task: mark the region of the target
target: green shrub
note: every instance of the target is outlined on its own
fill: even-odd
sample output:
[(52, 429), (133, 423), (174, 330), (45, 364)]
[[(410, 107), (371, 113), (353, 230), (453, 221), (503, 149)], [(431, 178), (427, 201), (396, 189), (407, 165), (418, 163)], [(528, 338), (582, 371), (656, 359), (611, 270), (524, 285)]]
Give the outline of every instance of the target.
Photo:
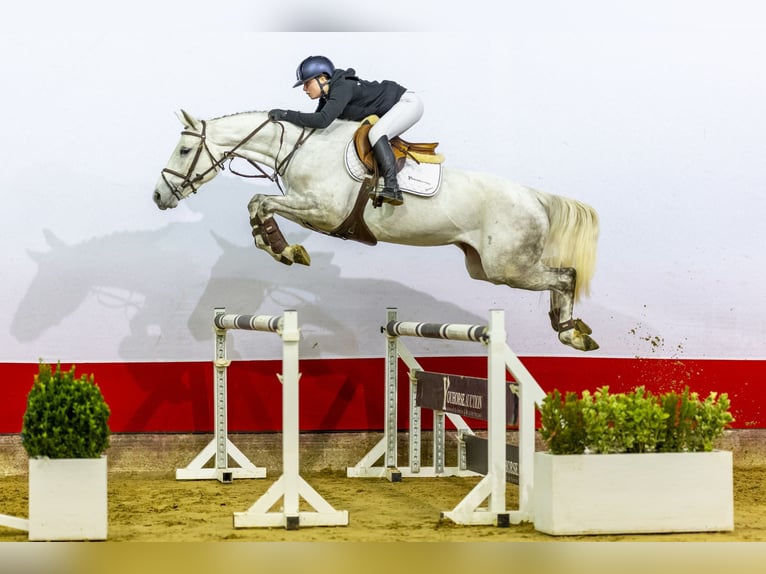
[(662, 452), (695, 451), (709, 451), (713, 449), (714, 441), (722, 435), (725, 428), (734, 420), (729, 411), (730, 405), (727, 393), (721, 394), (711, 393), (703, 402), (696, 393), (691, 391), (686, 387), (682, 393), (668, 392), (662, 399), (662, 406), (668, 417), (665, 434), (657, 449)]
[(76, 378), (74, 365), (68, 372), (63, 372), (59, 363), (53, 371), (51, 366), (41, 362), (32, 387), (28, 395), (22, 430), (22, 443), (30, 457), (67, 458), (99, 458), (109, 446), (110, 431), (108, 425), (110, 411), (92, 375)]
[(703, 401), (687, 387), (682, 393), (670, 392), (655, 397), (642, 386), (629, 393), (610, 394), (608, 385), (593, 392), (583, 391), (581, 397), (569, 391), (563, 399), (558, 389), (548, 393), (540, 405), (541, 423), (540, 434), (552, 454), (671, 452), (713, 451), (715, 441), (734, 420), (729, 411), (730, 405), (727, 395), (712, 393)]
[(583, 422), (583, 415), (576, 393), (568, 392), (563, 399), (557, 389), (545, 396), (540, 410), (541, 414), (541, 435), (548, 445), (550, 451), (554, 454), (565, 454), (573, 452), (583, 452), (586, 442), (585, 426)]

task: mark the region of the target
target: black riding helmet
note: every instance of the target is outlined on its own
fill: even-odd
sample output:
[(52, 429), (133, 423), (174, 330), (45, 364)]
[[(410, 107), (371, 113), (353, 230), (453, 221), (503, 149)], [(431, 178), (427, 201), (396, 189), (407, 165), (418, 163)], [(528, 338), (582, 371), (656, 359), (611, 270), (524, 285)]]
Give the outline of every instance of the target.
[(308, 80), (313, 79), (323, 74), (328, 76), (332, 76), (335, 70), (333, 63), (326, 57), (322, 56), (309, 56), (301, 62), (296, 71), (296, 76), (297, 80), (293, 87), (298, 87)]

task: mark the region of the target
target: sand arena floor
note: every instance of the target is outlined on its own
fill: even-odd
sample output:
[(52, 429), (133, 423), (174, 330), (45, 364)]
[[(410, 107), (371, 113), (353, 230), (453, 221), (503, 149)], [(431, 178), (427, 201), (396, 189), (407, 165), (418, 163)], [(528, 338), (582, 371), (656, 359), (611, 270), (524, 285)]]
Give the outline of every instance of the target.
[[(478, 479), (453, 477), (405, 479), (394, 484), (383, 478), (346, 478), (345, 467), (354, 463), (379, 437), (377, 433), (302, 437), (302, 475), (334, 509), (349, 511), (349, 526), (334, 527), (306, 527), (288, 531), (283, 528), (233, 528), (233, 512), (245, 512), (281, 474), (280, 435), (243, 435), (234, 439), (252, 461), (269, 469), (266, 479), (236, 479), (228, 485), (214, 480), (176, 481), (175, 468), (185, 467), (211, 435), (114, 436), (109, 453), (109, 542), (212, 542), (235, 541), (407, 542), (624, 541), (661, 542), (688, 541), (703, 542), (766, 541), (766, 462), (760, 431), (731, 431), (719, 446), (734, 452), (734, 496), (735, 528), (733, 532), (554, 537), (536, 531), (529, 522), (504, 528), (489, 526), (460, 526), (440, 517), (442, 511), (451, 510), (467, 494)], [(6, 476), (0, 476), (0, 513), (16, 516), (28, 516), (26, 457), (14, 436), (0, 440), (0, 466)], [(27, 533), (0, 526), (0, 541), (25, 541)], [(513, 485), (507, 485), (507, 508), (517, 508), (519, 490)]]

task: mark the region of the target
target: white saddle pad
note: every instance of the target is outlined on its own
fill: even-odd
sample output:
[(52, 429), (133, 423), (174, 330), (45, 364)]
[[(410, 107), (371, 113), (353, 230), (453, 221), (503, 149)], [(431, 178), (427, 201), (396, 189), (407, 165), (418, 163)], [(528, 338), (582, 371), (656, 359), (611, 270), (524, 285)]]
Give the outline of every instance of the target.
[[(402, 192), (428, 197), (435, 195), (440, 186), (442, 175), (442, 164), (419, 163), (407, 157), (404, 167), (397, 175), (399, 187)], [(347, 170), (351, 177), (360, 182), (369, 175), (366, 168), (357, 155), (353, 141), (350, 141), (346, 147), (345, 160)]]

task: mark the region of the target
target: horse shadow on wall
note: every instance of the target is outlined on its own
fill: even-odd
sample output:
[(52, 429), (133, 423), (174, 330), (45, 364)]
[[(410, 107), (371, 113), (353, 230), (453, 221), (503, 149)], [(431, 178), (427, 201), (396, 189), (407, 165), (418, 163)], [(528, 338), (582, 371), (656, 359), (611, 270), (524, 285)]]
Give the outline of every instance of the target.
[[(340, 268), (332, 263), (333, 253), (312, 252), (312, 264), (310, 268), (281, 266), (251, 246), (237, 245), (214, 233), (207, 236), (223, 249), (206, 278), (204, 272), (184, 257), (160, 257), (149, 255), (159, 242), (171, 235), (183, 235), (197, 223), (174, 223), (161, 230), (111, 234), (76, 244), (66, 244), (49, 230), (43, 231), (50, 250), (29, 254), (37, 263), (38, 269), (11, 322), (10, 333), (20, 342), (31, 343), (72, 315), (91, 297), (106, 311), (120, 310), (128, 320), (129, 334), (119, 343), (118, 356), (126, 361), (159, 360), (177, 357), (189, 342), (211, 341), (213, 308), (223, 306), (231, 313), (276, 314), (287, 308), (298, 310), (305, 347), (301, 349), (302, 357), (353, 356), (359, 351), (358, 341), (366, 335), (378, 333), (385, 318), (385, 308), (392, 302), (408, 313), (417, 311), (418, 316), (406, 315), (409, 320), (429, 320), (447, 316), (454, 322), (486, 323), (486, 318), (392, 280), (376, 278), (341, 278)], [(99, 323), (102, 318), (92, 317), (88, 322)], [(300, 241), (304, 238), (292, 236), (290, 241)]]
[[(301, 358), (359, 356), (359, 341), (380, 340), (381, 357), (385, 346), (379, 329), (385, 320), (385, 306), (398, 306), (403, 319), (436, 321), (440, 316), (453, 322), (484, 323), (487, 318), (475, 316), (461, 308), (396, 281), (377, 278), (341, 278), (341, 269), (332, 262), (332, 252), (313, 249), (311, 267), (281, 266), (249, 243), (241, 246), (212, 230), (231, 232), (231, 222), (225, 216), (225, 210), (202, 201), (204, 217), (198, 221), (170, 223), (161, 229), (117, 232), (70, 244), (60, 240), (52, 230), (43, 230), (49, 250), (28, 253), (37, 264), (37, 271), (11, 322), (11, 335), (21, 342), (32, 343), (49, 331), (68, 339), (73, 335), (58, 326), (87, 302), (111, 317), (116, 312), (125, 317), (129, 332), (117, 341), (117, 355), (131, 368), (132, 363), (194, 357), (206, 361), (212, 352), (212, 316), (214, 307), (224, 307), (231, 313), (278, 314), (288, 308), (297, 310), (302, 333)], [(195, 379), (188, 371), (161, 383), (147, 379), (135, 372), (135, 382), (145, 397), (126, 425), (130, 429), (143, 429), (161, 406), (189, 401), (208, 382)], [(339, 392), (348, 396), (357, 392), (360, 382), (348, 378), (340, 382)], [(207, 409), (192, 405), (194, 419), (207, 424), (212, 416)], [(296, 227), (296, 231), (285, 230), (291, 243), (304, 241), (310, 232)], [(260, 398), (256, 394), (242, 398), (257, 413)], [(330, 426), (343, 412), (328, 412), (324, 422)], [(92, 316), (83, 320), (98, 325), (104, 317)], [(229, 356), (235, 360), (242, 355), (235, 349)]]

